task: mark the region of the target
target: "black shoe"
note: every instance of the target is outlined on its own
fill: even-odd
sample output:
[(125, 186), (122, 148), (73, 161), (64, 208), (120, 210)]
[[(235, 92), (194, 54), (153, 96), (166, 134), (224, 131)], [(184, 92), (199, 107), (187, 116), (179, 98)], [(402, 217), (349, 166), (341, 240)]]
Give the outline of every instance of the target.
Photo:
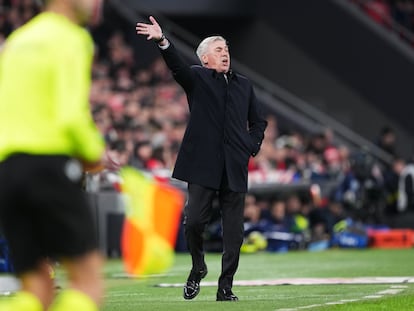
[(218, 289), (217, 293), (217, 297), (216, 301), (238, 301), (238, 297), (235, 295), (233, 293), (231, 289)]
[(184, 286), (183, 296), (185, 300), (190, 300), (194, 298), (199, 294), (200, 290), (200, 281), (207, 275), (208, 271), (206, 266), (203, 266), (205, 267), (201, 270), (195, 273), (192, 271), (189, 276), (185, 285)]

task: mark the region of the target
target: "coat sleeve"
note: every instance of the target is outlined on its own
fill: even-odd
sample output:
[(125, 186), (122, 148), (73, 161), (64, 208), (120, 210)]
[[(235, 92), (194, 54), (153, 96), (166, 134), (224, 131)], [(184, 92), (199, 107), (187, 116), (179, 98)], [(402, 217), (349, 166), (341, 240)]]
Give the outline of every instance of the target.
[(187, 93), (191, 92), (194, 86), (195, 76), (194, 72), (192, 71), (190, 66), (187, 64), (185, 62), (180, 55), (174, 45), (170, 41), (170, 46), (166, 49), (161, 49), (162, 56), (168, 67), (171, 71), (175, 80), (182, 86)]
[(264, 136), (264, 132), (267, 126), (267, 122), (264, 117), (261, 104), (258, 100), (256, 96), (252, 86), (251, 85), (250, 92), (250, 100), (248, 116), (248, 124), (249, 134), (253, 143), (251, 155), (256, 156), (260, 149)]

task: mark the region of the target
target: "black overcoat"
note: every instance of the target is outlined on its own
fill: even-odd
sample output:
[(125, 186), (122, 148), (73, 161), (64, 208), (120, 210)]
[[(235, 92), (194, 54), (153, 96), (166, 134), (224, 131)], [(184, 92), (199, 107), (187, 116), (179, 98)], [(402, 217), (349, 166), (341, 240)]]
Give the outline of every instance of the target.
[(224, 170), (226, 170), (229, 186), (233, 192), (247, 192), (247, 167), (250, 156), (255, 156), (259, 151), (267, 123), (263, 116), (261, 106), (254, 93), (251, 82), (244, 76), (231, 72), (227, 73), (228, 83), (223, 75), (213, 70), (197, 65), (189, 66), (181, 57), (172, 43), (168, 48), (160, 51), (167, 65), (172, 72), (175, 79), (185, 90), (189, 104), (190, 116), (173, 171), (173, 177), (180, 180), (219, 190)]

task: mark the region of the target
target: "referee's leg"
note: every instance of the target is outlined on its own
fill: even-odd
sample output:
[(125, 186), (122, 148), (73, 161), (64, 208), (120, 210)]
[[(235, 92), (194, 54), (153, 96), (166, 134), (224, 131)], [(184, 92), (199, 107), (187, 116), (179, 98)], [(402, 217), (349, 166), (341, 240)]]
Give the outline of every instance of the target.
[(68, 274), (69, 288), (64, 290), (56, 299), (50, 309), (50, 311), (74, 311), (74, 309), (80, 309), (86, 311), (97, 311), (102, 302), (104, 288), (104, 284), (102, 276), (102, 272), (104, 260), (102, 255), (97, 251), (93, 251), (74, 259), (63, 260), (62, 263)]

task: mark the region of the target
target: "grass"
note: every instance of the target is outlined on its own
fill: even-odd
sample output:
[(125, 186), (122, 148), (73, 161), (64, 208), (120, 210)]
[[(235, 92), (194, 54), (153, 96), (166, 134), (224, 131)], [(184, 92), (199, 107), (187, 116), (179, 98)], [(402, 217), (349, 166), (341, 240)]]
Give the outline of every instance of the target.
[[(121, 260), (108, 260), (105, 267), (106, 298), (102, 311), (131, 311), (144, 310), (153, 311), (164, 310), (209, 311), (270, 310), (274, 311), (325, 310), (345, 311), (354, 310), (368, 311), (373, 310), (397, 310), (405, 311), (414, 310), (414, 283), (395, 284), (303, 285), (263, 286), (234, 286), (234, 291), (241, 300), (237, 302), (215, 302), (216, 286), (203, 286), (198, 297), (191, 301), (185, 301), (182, 297), (182, 287), (190, 268), (190, 256), (186, 254), (177, 254), (174, 266), (164, 275), (135, 278), (125, 278)], [(242, 255), (239, 270), (234, 280), (270, 280), (292, 278), (339, 278), (362, 277), (404, 277), (411, 276), (414, 280), (414, 249), (396, 250), (340, 250), (334, 249), (322, 252), (290, 252), (282, 254), (262, 253)], [(220, 272), (221, 258), (220, 254), (207, 254), (206, 259), (209, 269), (209, 273), (205, 280), (216, 284)], [(163, 288), (155, 286), (161, 283), (178, 283), (179, 287)], [(59, 284), (65, 286), (62, 273), (58, 271)]]
[[(300, 310), (304, 309), (319, 310), (414, 310), (414, 283), (400, 284), (406, 286), (398, 294), (383, 294), (381, 298), (363, 298), (367, 296), (374, 296), (379, 293), (390, 290), (393, 284), (347, 285), (299, 285), (277, 286), (235, 286), (234, 291), (241, 300), (236, 303), (221, 303), (215, 302), (216, 287), (202, 287), (200, 295), (192, 301), (185, 301), (182, 297), (182, 288), (159, 288), (154, 285), (161, 283), (184, 283), (190, 266), (190, 257), (186, 254), (179, 254), (173, 267), (167, 275), (136, 279), (122, 278), (118, 276), (123, 272), (122, 263), (118, 260), (109, 260), (105, 270), (107, 291), (104, 311), (166, 310), (170, 311), (179, 310), (227, 310)], [(234, 279), (241, 280), (324, 277), (336, 277), (414, 276), (414, 249), (405, 250), (332, 250), (314, 253), (310, 252), (291, 252), (283, 254), (260, 253), (241, 256), (239, 271)], [(219, 254), (209, 254), (206, 258), (210, 273), (205, 280), (216, 282), (219, 275), (221, 258)], [(326, 305), (326, 303), (340, 303), (342, 300), (358, 300), (353, 302), (348, 301), (343, 304)]]

